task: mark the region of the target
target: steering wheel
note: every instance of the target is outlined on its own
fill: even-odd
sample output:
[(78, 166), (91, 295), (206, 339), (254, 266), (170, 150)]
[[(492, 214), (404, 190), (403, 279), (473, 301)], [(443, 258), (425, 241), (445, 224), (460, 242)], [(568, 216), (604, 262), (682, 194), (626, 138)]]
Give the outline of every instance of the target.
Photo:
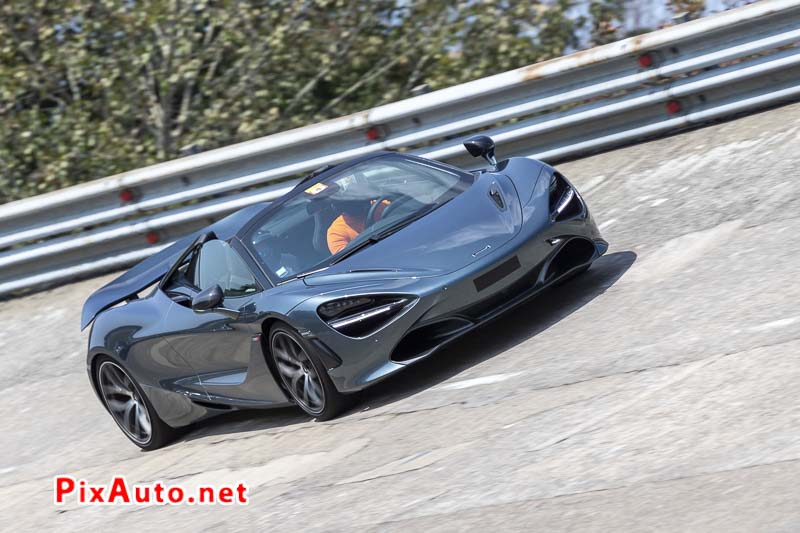
[[(388, 201), (391, 206), (391, 202), (399, 195), (381, 195), (377, 200), (373, 202), (367, 214), (365, 223), (365, 227), (369, 227), (377, 221), (375, 217), (378, 209), (383, 203)], [(381, 215), (381, 219), (384, 214), (385, 214), (385, 210)], [(384, 207), (388, 208), (388, 205)]]
[[(369, 227), (380, 219), (386, 217), (389, 213), (405, 203), (407, 201), (414, 199), (402, 193), (389, 194), (380, 197), (371, 205), (367, 215), (365, 227)], [(390, 202), (385, 207), (378, 220), (374, 219), (379, 207), (386, 201)]]

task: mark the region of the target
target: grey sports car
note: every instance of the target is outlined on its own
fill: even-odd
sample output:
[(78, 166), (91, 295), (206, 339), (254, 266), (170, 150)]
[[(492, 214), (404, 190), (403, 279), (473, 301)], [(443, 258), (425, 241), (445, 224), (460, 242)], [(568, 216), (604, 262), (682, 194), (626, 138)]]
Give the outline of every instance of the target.
[(124, 434), (142, 449), (155, 449), (170, 441), (177, 428), (232, 409), (273, 407), (294, 404), (319, 421), (341, 414), (354, 392), (371, 386), (550, 286), (586, 270), (607, 248), (581, 196), (563, 175), (548, 165), (526, 157), (495, 161), (493, 140), (479, 135), (464, 143), (470, 154), (488, 159), (489, 167), (470, 172), (434, 161), (399, 153), (376, 153), (313, 173), (277, 202), (249, 206), (151, 256), (91, 295), (83, 306), (82, 329), (93, 322), (86, 365), (93, 389)]

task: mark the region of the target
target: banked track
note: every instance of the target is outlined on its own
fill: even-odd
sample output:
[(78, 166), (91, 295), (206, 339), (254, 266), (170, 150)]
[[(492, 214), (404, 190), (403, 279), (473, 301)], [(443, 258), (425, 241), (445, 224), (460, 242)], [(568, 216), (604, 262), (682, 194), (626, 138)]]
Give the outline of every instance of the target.
[[(795, 487), (800, 471), (800, 333), (800, 178), (800, 105), (791, 105), (734, 121), (572, 162), (560, 167), (582, 189), (611, 246), (610, 253), (579, 281), (551, 291), (365, 395), (355, 411), (328, 423), (313, 423), (292, 410), (233, 414), (191, 431), (170, 448), (142, 454), (125, 440), (90, 391), (84, 369), (85, 338), (77, 329), (82, 299), (109, 278), (99, 278), (0, 303), (0, 354), (1, 420), (0, 494), (2, 522), (21, 530), (203, 531), (271, 529), (416, 531), (507, 530), (673, 530), (734, 531), (797, 530), (800, 525), (800, 494)], [(122, 473), (132, 482), (160, 480), (192, 484), (244, 481), (251, 487), (248, 507), (53, 507), (52, 475), (70, 474), (97, 484)]]

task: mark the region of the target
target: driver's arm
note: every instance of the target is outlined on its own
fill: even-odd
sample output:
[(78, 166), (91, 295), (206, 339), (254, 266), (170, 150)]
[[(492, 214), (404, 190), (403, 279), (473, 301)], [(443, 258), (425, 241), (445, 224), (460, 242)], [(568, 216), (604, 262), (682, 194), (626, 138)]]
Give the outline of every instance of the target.
[(340, 215), (333, 222), (327, 230), (327, 243), (331, 254), (335, 254), (343, 249), (354, 239), (361, 233), (351, 226), (345, 219), (344, 215)]
[[(327, 231), (327, 243), (331, 254), (335, 254), (343, 249), (364, 230), (364, 223), (349, 216), (342, 214), (333, 221)], [(391, 203), (387, 200), (383, 200), (379, 206), (375, 209), (375, 213), (373, 217), (373, 222), (380, 219), (385, 209)], [(371, 201), (374, 205), (375, 200)]]
[[(387, 199), (381, 201), (381, 204), (376, 207), (373, 217), (373, 222), (380, 220), (386, 208), (391, 202)], [(377, 200), (374, 200), (370, 203), (374, 204)]]

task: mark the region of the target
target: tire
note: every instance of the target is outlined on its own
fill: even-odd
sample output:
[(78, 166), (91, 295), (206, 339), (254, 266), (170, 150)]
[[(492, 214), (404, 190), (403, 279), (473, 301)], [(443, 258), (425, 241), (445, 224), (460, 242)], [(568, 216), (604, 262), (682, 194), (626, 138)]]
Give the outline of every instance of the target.
[(280, 382), (290, 399), (309, 415), (320, 421), (330, 420), (346, 410), (350, 403), (350, 398), (337, 390), (328, 374), (324, 365), (312, 347), (291, 327), (282, 323), (277, 323), (272, 326), (269, 336), (269, 352)]
[[(148, 451), (160, 448), (172, 441), (177, 434), (176, 430), (165, 423), (159, 416), (140, 386), (126, 369), (118, 362), (101, 355), (95, 367), (95, 381), (98, 392), (106, 409), (125, 436), (141, 449)], [(149, 422), (149, 430), (145, 422)]]

